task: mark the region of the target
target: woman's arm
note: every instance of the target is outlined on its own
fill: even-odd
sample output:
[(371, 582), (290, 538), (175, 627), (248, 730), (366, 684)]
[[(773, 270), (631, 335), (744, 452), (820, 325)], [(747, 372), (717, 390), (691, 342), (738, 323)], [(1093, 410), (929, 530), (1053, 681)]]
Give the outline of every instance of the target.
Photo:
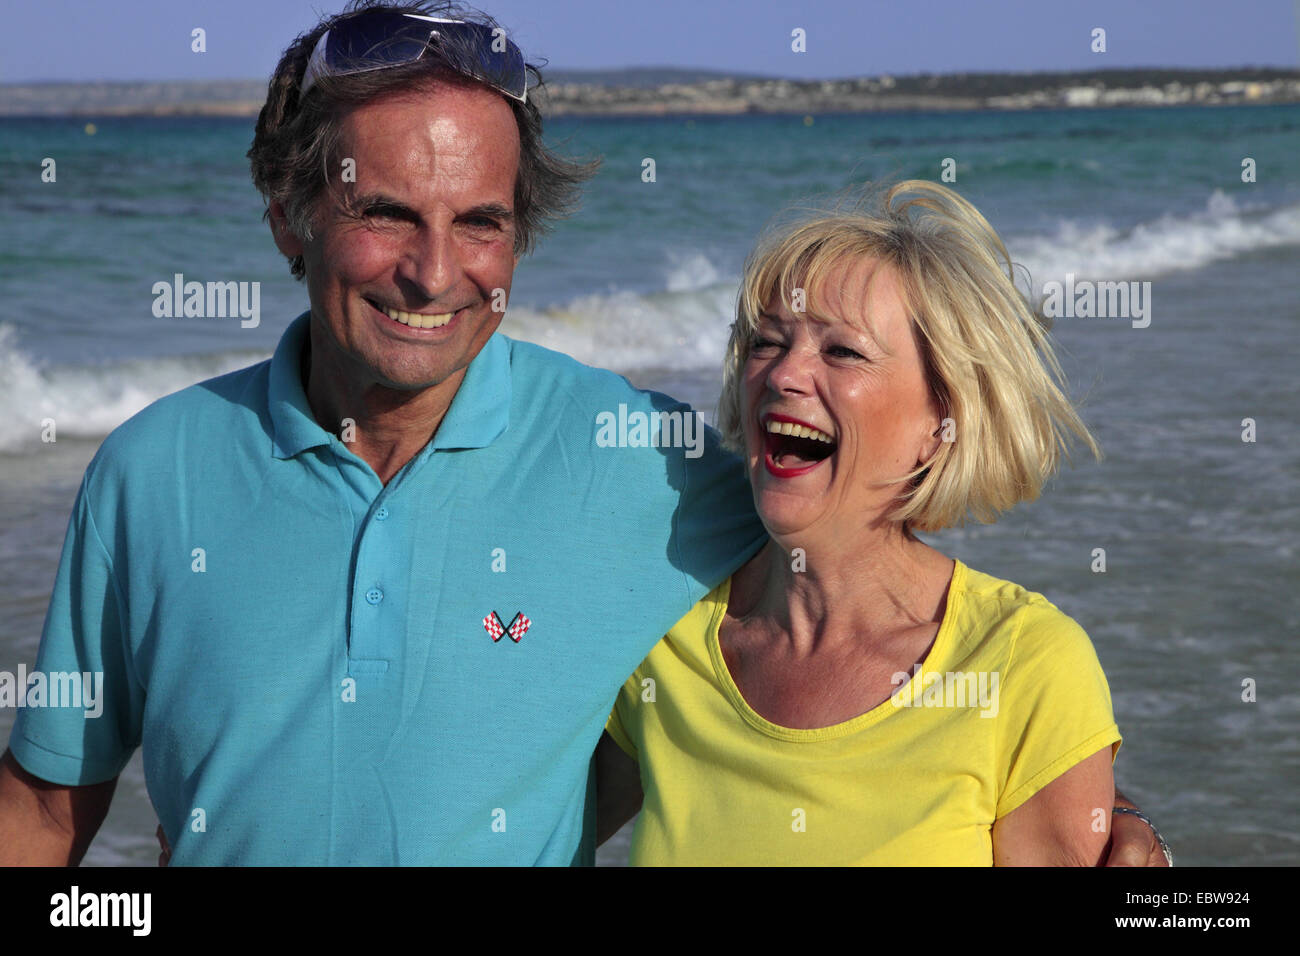
[(1103, 861), (1110, 836), (1110, 819), (1114, 796), (1111, 746), (1106, 746), (1051, 782), (1014, 810), (995, 821), (992, 831), (994, 864), (998, 866), (1097, 866)]
[(639, 812), (643, 798), (638, 764), (619, 747), (606, 731), (601, 737), (596, 752), (597, 794), (597, 846), (601, 845), (612, 836), (629, 820)]

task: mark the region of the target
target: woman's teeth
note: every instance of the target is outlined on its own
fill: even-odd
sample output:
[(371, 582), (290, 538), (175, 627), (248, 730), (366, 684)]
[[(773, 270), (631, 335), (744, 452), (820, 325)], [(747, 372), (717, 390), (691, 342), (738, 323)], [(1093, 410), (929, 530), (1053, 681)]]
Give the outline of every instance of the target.
[(827, 434), (815, 429), (788, 422), (783, 422), (772, 420), (767, 423), (767, 431), (771, 433), (816, 440), (828, 444), (834, 444), (834, 440)]
[(449, 323), (455, 313), (436, 314), (432, 315), (407, 312), (384, 306), (383, 310), (391, 319), (413, 328), (429, 329), (441, 327)]

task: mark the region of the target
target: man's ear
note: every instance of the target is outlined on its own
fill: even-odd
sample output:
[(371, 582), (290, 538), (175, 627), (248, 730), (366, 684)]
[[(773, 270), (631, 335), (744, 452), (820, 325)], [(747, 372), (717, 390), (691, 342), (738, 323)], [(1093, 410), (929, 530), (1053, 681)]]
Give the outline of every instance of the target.
[(282, 202), (275, 200), (269, 204), (269, 218), (275, 244), (282, 254), (291, 259), (303, 255), (303, 241), (291, 230)]

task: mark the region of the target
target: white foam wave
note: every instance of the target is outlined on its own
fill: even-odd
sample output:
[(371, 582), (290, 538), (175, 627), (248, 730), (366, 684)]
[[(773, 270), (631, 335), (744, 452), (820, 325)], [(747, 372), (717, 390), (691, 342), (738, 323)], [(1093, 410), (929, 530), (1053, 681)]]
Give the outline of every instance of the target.
[(666, 288), (671, 292), (691, 291), (704, 289), (719, 283), (722, 279), (717, 267), (706, 255), (700, 252), (684, 252), (677, 250), (671, 250), (669, 256), (670, 261), (666, 277)]
[[(511, 306), (501, 330), (504, 334), (569, 354), (586, 364), (627, 372), (644, 369), (702, 370), (718, 375), (737, 293), (735, 284), (715, 283), (699, 288), (643, 294), (628, 292), (584, 296), (564, 305), (540, 309)], [(15, 347), (15, 328), (0, 323), (0, 434), (0, 452), (15, 452), (41, 443), (42, 419), (54, 419), (59, 437), (99, 438), (158, 398), (195, 383), (259, 361), (266, 356), (248, 352), (179, 357), (138, 358), (100, 366), (47, 366)], [(713, 267), (702, 259), (682, 267), (701, 281)]]
[(266, 356), (247, 352), (198, 356), (134, 359), (103, 366), (42, 366), (12, 344), (17, 332), (12, 326), (0, 324), (0, 406), (5, 412), (0, 418), (0, 451), (11, 452), (42, 443), (43, 419), (53, 419), (56, 437), (94, 438), (104, 435), (158, 398), (200, 381), (249, 365)]
[(501, 329), (505, 334), (566, 353), (587, 364), (624, 372), (636, 369), (719, 370), (735, 306), (736, 284), (723, 282), (687, 291), (671, 291), (642, 295), (628, 292), (583, 296), (567, 304), (540, 310), (512, 307)]
[[(645, 294), (624, 291), (583, 296), (563, 305), (541, 308), (511, 307), (502, 328), (503, 333), (575, 356), (581, 362), (622, 372), (668, 369), (718, 375), (734, 309), (737, 285), (701, 252), (671, 254), (663, 291)], [(1202, 209), (1190, 215), (1167, 215), (1132, 228), (1063, 222), (1054, 235), (1028, 236), (1009, 243), (1014, 260), (1028, 267), (1036, 287), (1074, 272), (1077, 279), (1143, 279), (1170, 272), (1189, 270), (1256, 250), (1300, 244), (1300, 205), (1265, 211), (1244, 208), (1217, 190)], [(14, 328), (0, 323), (0, 449), (11, 452), (40, 441), (41, 419), (54, 418), (60, 436), (100, 437), (157, 398), (196, 382), (244, 366), (265, 357), (246, 352), (187, 357), (141, 358), (98, 367), (42, 366), (14, 347)]]
[(1169, 273), (1196, 269), (1211, 263), (1261, 249), (1300, 244), (1300, 206), (1292, 205), (1266, 212), (1242, 208), (1230, 197), (1216, 189), (1202, 210), (1182, 215), (1168, 214), (1126, 230), (1106, 223), (1085, 225), (1072, 221), (1062, 222), (1054, 235), (1013, 239), (1008, 243), (1013, 259), (1028, 268), (1037, 292), (1045, 281), (1062, 281), (1068, 272), (1081, 279), (1131, 280), (1146, 279)]

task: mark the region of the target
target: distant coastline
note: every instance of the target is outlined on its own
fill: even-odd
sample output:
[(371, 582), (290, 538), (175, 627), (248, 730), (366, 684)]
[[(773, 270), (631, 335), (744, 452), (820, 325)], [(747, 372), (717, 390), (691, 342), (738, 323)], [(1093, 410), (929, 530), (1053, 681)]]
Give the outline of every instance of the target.
[[(1257, 68), (1206, 70), (1174, 69), (1131, 69), (1052, 73), (971, 73), (868, 76), (836, 80), (795, 80), (659, 68), (612, 71), (545, 71), (546, 85), (536, 99), (548, 116), (632, 116), (774, 114), (813, 114), (839, 112), (1072, 109), (1121, 107), (1300, 103), (1300, 70)], [(254, 80), (220, 81), (0, 84), (0, 116), (257, 116), (265, 96), (265, 82)]]

